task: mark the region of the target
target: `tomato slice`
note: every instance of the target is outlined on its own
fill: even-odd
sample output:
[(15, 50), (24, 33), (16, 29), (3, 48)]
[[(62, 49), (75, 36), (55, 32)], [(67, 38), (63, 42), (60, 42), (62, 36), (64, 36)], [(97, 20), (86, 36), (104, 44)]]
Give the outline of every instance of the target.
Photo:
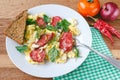
[(39, 63), (44, 61), (45, 57), (45, 50), (43, 48), (42, 50), (38, 48), (36, 50), (35, 48), (32, 52), (31, 50), (30, 56), (33, 61), (38, 62), (39, 62)]
[(58, 16), (54, 16), (52, 19), (52, 21), (51, 25), (56, 26), (59, 21), (63, 19), (62, 18)]
[(41, 47), (48, 43), (48, 41), (52, 40), (54, 37), (54, 33), (49, 33), (51, 34), (46, 34), (42, 35), (38, 41), (36, 41), (38, 42), (34, 44), (39, 45), (39, 47)]
[(64, 50), (64, 52), (68, 52), (72, 50), (73, 46), (73, 42), (72, 33), (68, 32), (64, 32), (61, 37), (60, 40), (60, 44), (59, 48)]
[(43, 18), (39, 17), (37, 17), (37, 21), (36, 19), (37, 25), (41, 28), (46, 28), (46, 24)]

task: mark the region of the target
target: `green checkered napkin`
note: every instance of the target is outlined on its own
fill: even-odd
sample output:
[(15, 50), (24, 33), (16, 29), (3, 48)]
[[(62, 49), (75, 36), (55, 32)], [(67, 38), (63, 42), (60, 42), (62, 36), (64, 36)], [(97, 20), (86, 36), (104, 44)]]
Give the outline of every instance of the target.
[[(103, 59), (93, 52), (91, 51), (89, 55), (83, 64), (73, 71), (65, 75), (53, 78), (53, 80), (120, 80), (120, 70), (116, 68)], [(101, 52), (102, 53), (104, 53), (108, 55), (112, 55), (111, 54), (103, 39), (101, 35), (95, 28), (91, 28), (93, 42), (92, 43), (92, 48), (93, 48)]]

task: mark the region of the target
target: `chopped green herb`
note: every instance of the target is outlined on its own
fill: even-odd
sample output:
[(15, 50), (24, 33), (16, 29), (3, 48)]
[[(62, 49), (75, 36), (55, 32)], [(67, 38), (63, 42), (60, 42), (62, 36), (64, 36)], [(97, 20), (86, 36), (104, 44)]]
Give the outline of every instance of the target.
[(53, 26), (49, 25), (48, 24), (46, 28), (51, 31), (57, 31), (57, 28)]
[(46, 15), (44, 15), (44, 21), (47, 23), (49, 23), (51, 19)]
[(24, 35), (24, 40), (28, 40), (27, 33), (28, 35), (28, 31), (26, 29), (24, 33), (25, 37)]
[(76, 46), (75, 48), (74, 46), (73, 50), (75, 53), (77, 58), (78, 56), (79, 58), (79, 51)]
[(61, 29), (61, 23), (59, 21), (56, 26), (58, 28), (56, 29)]
[(49, 50), (48, 55), (51, 62), (54, 62), (59, 55), (59, 51), (57, 50), (55, 46), (53, 48)]
[(36, 38), (39, 39), (40, 37), (39, 33), (37, 31), (36, 36)]
[(24, 51), (25, 51), (29, 48), (25, 45), (21, 46), (16, 46), (16, 48), (20, 53), (24, 53)]
[(58, 22), (56, 27), (59, 29), (61, 29), (65, 32), (66, 32), (70, 29), (68, 28), (70, 24), (66, 19), (64, 19), (60, 22)]
[(32, 19), (29, 19), (29, 17), (26, 21), (26, 23), (27, 25), (36, 24), (36, 21)]

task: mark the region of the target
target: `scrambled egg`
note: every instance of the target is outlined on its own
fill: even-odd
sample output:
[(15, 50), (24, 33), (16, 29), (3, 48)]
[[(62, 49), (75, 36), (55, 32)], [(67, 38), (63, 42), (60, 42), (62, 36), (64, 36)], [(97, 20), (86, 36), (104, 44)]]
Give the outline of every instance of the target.
[(63, 53), (60, 57), (61, 58), (56, 59), (56, 61), (54, 62), (59, 63), (65, 63), (67, 60), (67, 54)]
[(46, 29), (45, 32), (46, 33), (55, 33), (56, 35), (56, 32), (55, 31), (51, 31)]
[(43, 19), (44, 13), (39, 13), (41, 14), (29, 15), (28, 14), (28, 18), (31, 19), (36, 20), (38, 16), (39, 17), (42, 17)]
[(76, 57), (75, 51), (74, 53), (73, 50), (67, 53), (68, 55), (67, 54), (68, 58), (72, 58)]
[(71, 25), (69, 27), (70, 30), (73, 35), (76, 36), (80, 35), (80, 32), (76, 27), (78, 23), (77, 23), (76, 19), (72, 19), (71, 21)]

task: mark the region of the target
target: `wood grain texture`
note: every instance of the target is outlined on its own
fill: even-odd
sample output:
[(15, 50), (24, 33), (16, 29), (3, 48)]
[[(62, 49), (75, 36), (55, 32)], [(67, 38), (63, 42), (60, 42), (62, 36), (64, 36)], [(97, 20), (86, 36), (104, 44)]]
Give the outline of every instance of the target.
[[(9, 25), (21, 11), (25, 10), (38, 5), (45, 4), (58, 4), (67, 6), (77, 11), (77, 2), (80, 0), (0, 0), (0, 11), (1, 9), (0, 14), (0, 80), (52, 80), (51, 78), (49, 79), (37, 78), (24, 73), (17, 68), (16, 67), (11, 61), (7, 54), (5, 44), (5, 36), (3, 34), (3, 30), (4, 32), (5, 28), (9, 26)], [(107, 38), (103, 36), (105, 41), (106, 42), (114, 57), (119, 58), (120, 60), (120, 40), (118, 38), (114, 37), (113, 36), (114, 40), (114, 45), (111, 45), (111, 43)], [(107, 22), (109, 23), (115, 27), (119, 32), (120, 30), (120, 15), (118, 19), (119, 20), (117, 20), (113, 22)], [(118, 5), (120, 9), (120, 0), (99, 0), (101, 5), (102, 5), (106, 2), (110, 1), (115, 3), (118, 4)]]
[(0, 60), (1, 58), (0, 63), (0, 68), (16, 68), (15, 64), (14, 66), (7, 54), (4, 55), (0, 55)]
[(53, 80), (49, 78), (50, 79), (40, 78), (39, 78), (28, 75), (27, 74), (22, 72), (16, 68), (0, 68), (0, 80)]

